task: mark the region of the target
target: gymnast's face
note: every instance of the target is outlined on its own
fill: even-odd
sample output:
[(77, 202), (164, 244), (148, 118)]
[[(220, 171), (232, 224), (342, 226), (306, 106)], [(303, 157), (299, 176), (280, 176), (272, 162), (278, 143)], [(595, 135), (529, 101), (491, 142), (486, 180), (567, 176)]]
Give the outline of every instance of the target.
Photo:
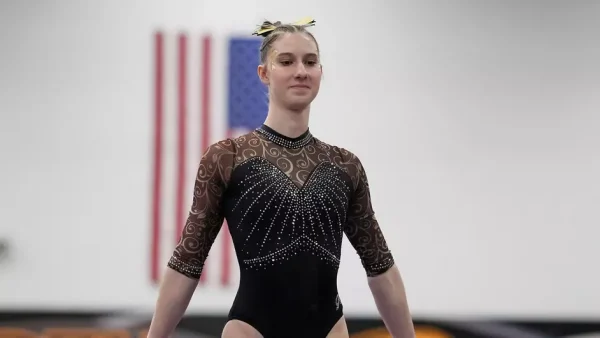
[(259, 66), (258, 72), (262, 82), (269, 86), (270, 98), (277, 104), (294, 111), (302, 111), (313, 101), (319, 91), (322, 73), (322, 67), (320, 63), (318, 48), (315, 42), (308, 34), (300, 33), (285, 33), (277, 38), (271, 46), (266, 64)]

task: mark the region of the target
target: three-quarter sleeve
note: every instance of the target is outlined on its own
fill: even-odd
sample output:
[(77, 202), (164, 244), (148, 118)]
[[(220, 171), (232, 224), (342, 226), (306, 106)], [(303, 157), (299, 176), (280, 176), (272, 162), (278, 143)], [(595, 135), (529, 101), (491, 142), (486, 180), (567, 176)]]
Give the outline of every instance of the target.
[(227, 186), (227, 181), (233, 165), (232, 141), (222, 141), (211, 145), (203, 155), (198, 168), (194, 185), (192, 204), (180, 238), (168, 263), (168, 267), (190, 278), (199, 279), (207, 257), (212, 246), (222, 226), (224, 219), (224, 215), (221, 209), (223, 195)]
[(373, 277), (385, 272), (394, 265), (394, 260), (385, 238), (376, 218), (372, 204), (370, 190), (367, 175), (363, 166), (359, 159), (350, 152), (348, 162), (355, 187), (350, 203), (344, 230), (347, 237), (359, 256), (362, 264), (368, 277)]

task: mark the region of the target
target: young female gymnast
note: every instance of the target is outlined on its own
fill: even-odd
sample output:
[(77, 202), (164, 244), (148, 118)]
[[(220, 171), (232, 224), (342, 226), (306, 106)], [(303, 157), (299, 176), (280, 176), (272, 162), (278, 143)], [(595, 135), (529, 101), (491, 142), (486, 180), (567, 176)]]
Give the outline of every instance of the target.
[(312, 135), (308, 128), (311, 103), (319, 91), (322, 73), (318, 43), (306, 27), (314, 25), (314, 20), (309, 19), (293, 24), (265, 23), (253, 34), (264, 37), (260, 52), (259, 78), (269, 89), (269, 108), (267, 118), (262, 126), (240, 137), (222, 140), (211, 145), (201, 159), (196, 179), (192, 206), (180, 241), (174, 251), (163, 280), (149, 334), (150, 338), (164, 338), (172, 332), (183, 315), (195, 290), (209, 251), (226, 218), (240, 267), (240, 284), (222, 338), (260, 337), (269, 338), (345, 338), (349, 336), (337, 287), (337, 276), (344, 233), (361, 258), (376, 305), (392, 337), (412, 338), (415, 334), (407, 303), (402, 279), (374, 215), (366, 173), (358, 157), (346, 149), (325, 143)]

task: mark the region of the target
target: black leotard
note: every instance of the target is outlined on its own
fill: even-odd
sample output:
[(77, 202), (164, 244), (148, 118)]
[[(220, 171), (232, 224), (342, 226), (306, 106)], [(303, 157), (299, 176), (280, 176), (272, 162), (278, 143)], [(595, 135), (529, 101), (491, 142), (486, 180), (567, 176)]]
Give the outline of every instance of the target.
[(318, 140), (308, 131), (296, 139), (287, 138), (264, 125), (259, 128), (238, 138), (222, 140), (211, 145), (202, 158), (197, 174), (192, 206), (182, 236), (168, 264), (170, 268), (195, 279), (200, 277), (206, 257), (226, 218), (240, 267), (240, 285), (228, 318), (249, 323), (266, 338), (325, 337), (342, 315), (343, 309), (337, 290), (337, 276), (344, 232), (359, 255), (367, 275), (374, 276), (386, 271), (395, 263), (376, 220), (371, 203), (367, 178), (360, 160), (349, 151)]

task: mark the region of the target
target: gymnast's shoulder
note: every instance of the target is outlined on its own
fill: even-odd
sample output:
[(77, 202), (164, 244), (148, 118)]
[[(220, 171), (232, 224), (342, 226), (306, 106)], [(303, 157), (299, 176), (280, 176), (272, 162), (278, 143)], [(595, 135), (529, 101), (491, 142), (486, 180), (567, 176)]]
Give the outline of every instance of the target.
[(352, 151), (346, 147), (331, 143), (329, 143), (315, 137), (315, 141), (317, 146), (318, 147), (325, 150), (331, 156), (335, 157), (340, 160), (334, 162), (340, 162), (346, 164), (360, 164), (360, 160), (356, 154)]
[(222, 165), (224, 160), (228, 164), (233, 164), (235, 158), (238, 153), (252, 145), (256, 146), (260, 141), (258, 136), (253, 130), (234, 137), (226, 137), (210, 144), (203, 154), (203, 161)]

